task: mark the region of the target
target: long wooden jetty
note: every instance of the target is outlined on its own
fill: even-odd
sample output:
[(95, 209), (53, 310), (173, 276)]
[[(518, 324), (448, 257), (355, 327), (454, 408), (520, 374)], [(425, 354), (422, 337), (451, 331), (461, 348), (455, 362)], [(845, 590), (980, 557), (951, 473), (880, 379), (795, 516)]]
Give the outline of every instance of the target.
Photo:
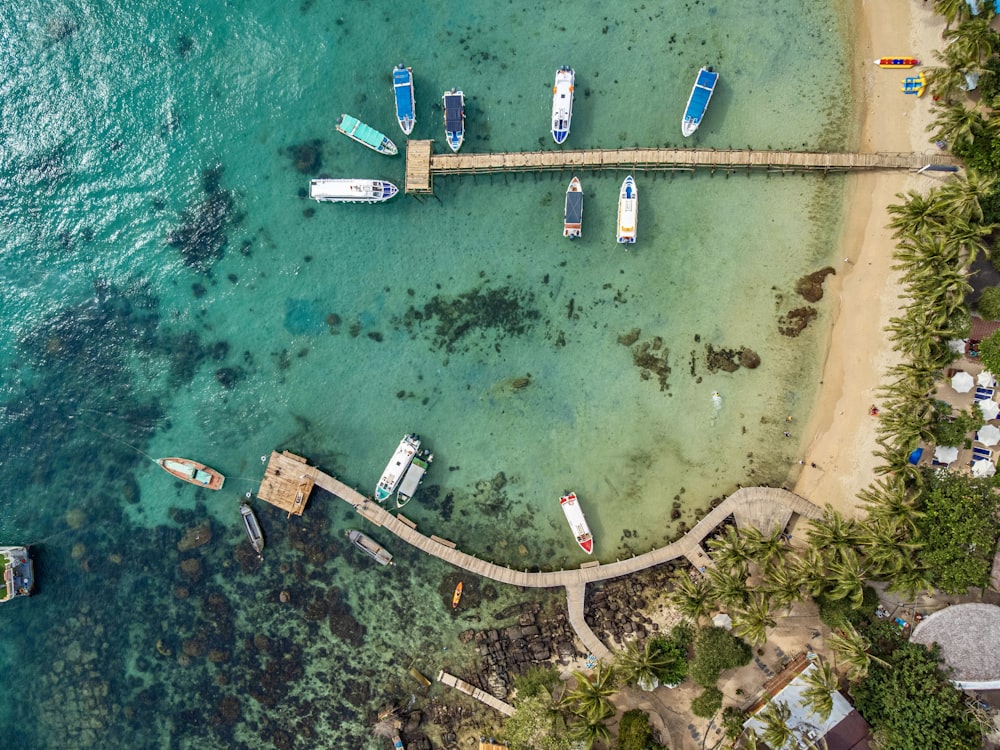
[(437, 679), (441, 683), (458, 690), (491, 707), (506, 716), (512, 716), (515, 710), (513, 706), (451, 674), (441, 670), (438, 674)]
[[(739, 527), (753, 527), (767, 533), (776, 528), (785, 528), (794, 513), (813, 519), (822, 517), (822, 510), (802, 497), (783, 489), (764, 487), (741, 488), (710, 511), (680, 539), (646, 553), (612, 563), (588, 562), (579, 567), (560, 571), (530, 572), (498, 565), (461, 551), (454, 543), (444, 538), (419, 532), (411, 520), (395, 516), (370, 498), (315, 467), (307, 467), (304, 459), (288, 452), (280, 453), (271, 453), (271, 463), (280, 468), (291, 460), (297, 477), (307, 474), (315, 484), (350, 505), (364, 518), (424, 552), (469, 572), (506, 584), (530, 588), (549, 588), (562, 587), (566, 589), (569, 621), (583, 644), (598, 658), (609, 658), (612, 654), (585, 622), (584, 609), (586, 584), (624, 576), (683, 557), (703, 571), (712, 562), (700, 544), (726, 518), (733, 515)], [(269, 465), (258, 497), (283, 508), (288, 506), (289, 499), (276, 496), (276, 488), (266, 480), (274, 471)], [(282, 488), (293, 500), (302, 489), (297, 483), (290, 483)], [(265, 497), (262, 493), (266, 487), (269, 494)]]
[(432, 194), (435, 175), (456, 175), (556, 171), (592, 171), (615, 170), (640, 171), (695, 171), (699, 169), (729, 173), (758, 170), (774, 173), (819, 172), (825, 173), (880, 170), (919, 170), (927, 166), (958, 166), (960, 162), (945, 153), (895, 153), (805, 152), (784, 150), (657, 148), (574, 150), (542, 150), (529, 152), (433, 153), (433, 140), (407, 140), (406, 152), (405, 193), (410, 194)]

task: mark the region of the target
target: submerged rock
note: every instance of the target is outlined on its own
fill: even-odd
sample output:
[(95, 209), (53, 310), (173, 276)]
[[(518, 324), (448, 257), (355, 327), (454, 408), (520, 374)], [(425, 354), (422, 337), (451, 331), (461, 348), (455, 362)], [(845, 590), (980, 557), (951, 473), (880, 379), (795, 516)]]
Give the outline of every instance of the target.
[(823, 296), (823, 285), (827, 276), (836, 273), (834, 268), (827, 266), (820, 270), (802, 277), (796, 282), (795, 291), (808, 302), (813, 303), (818, 302)]
[(792, 310), (779, 319), (779, 332), (783, 335), (790, 337), (797, 337), (809, 324), (813, 320), (818, 317), (818, 311), (814, 308), (808, 306)]

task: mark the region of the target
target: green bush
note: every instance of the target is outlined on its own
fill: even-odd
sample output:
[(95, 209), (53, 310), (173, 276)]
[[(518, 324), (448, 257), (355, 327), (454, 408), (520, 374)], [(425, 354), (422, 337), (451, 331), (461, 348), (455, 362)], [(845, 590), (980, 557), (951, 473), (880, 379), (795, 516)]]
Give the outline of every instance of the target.
[(704, 692), (692, 700), (691, 705), (691, 710), (694, 715), (703, 718), (708, 719), (712, 717), (718, 712), (722, 705), (723, 697), (721, 690), (714, 686), (705, 688)]
[(722, 719), (722, 724), (726, 738), (730, 740), (734, 740), (742, 734), (744, 728), (743, 724), (746, 719), (744, 712), (734, 706), (728, 706), (723, 710)]
[(983, 291), (976, 305), (976, 309), (982, 319), (989, 320), (1000, 320), (1000, 287), (990, 287)]
[(519, 675), (514, 678), (514, 682), (518, 699), (526, 699), (540, 694), (543, 689), (550, 694), (555, 686), (560, 682), (559, 672), (553, 668), (540, 666), (531, 667), (524, 675)]
[(744, 641), (723, 628), (709, 626), (698, 630), (694, 640), (694, 660), (690, 668), (690, 675), (695, 682), (704, 687), (714, 687), (721, 672), (727, 669), (735, 668), (749, 663), (752, 657), (751, 647)]
[(963, 447), (967, 440), (970, 433), (978, 430), (984, 423), (981, 412), (977, 410), (973, 413), (960, 411), (953, 416), (946, 416), (952, 412), (950, 406), (946, 412), (937, 413), (937, 419), (931, 427), (931, 431), (937, 444), (947, 446)]
[(624, 713), (619, 724), (619, 737), (617, 746), (618, 750), (666, 750), (663, 746), (656, 742), (648, 715), (640, 709), (633, 709)]
[(667, 658), (670, 665), (667, 669), (658, 672), (657, 676), (662, 684), (673, 685), (680, 683), (687, 675), (688, 671), (687, 654), (693, 635), (693, 630), (689, 625), (682, 623), (672, 629), (669, 637), (658, 636), (651, 638), (651, 645), (657, 652)]

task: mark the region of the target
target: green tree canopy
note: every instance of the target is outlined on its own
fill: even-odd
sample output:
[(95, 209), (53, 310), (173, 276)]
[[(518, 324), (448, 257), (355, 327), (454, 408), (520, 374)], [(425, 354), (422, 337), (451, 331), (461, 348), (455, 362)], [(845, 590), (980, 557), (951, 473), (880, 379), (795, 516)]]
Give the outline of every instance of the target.
[(932, 747), (953, 750), (977, 750), (983, 745), (980, 732), (962, 701), (962, 694), (953, 687), (939, 668), (940, 657), (937, 648), (930, 650), (921, 645), (905, 641), (895, 641), (891, 653), (885, 655), (893, 668), (887, 669), (877, 663), (873, 663), (868, 675), (851, 689), (857, 709), (872, 726), (880, 746), (900, 750), (921, 750)]
[(503, 727), (503, 737), (512, 750), (570, 750), (570, 744), (564, 720), (553, 708), (551, 701), (545, 695), (535, 695), (528, 698), (517, 701), (514, 714), (505, 720)]
[(925, 566), (928, 579), (935, 587), (952, 594), (964, 593), (969, 587), (983, 587), (987, 585), (998, 536), (998, 502), (993, 490), (993, 479), (978, 479), (950, 472), (928, 472), (923, 490), (918, 498), (919, 508), (923, 514), (917, 521), (919, 536), (924, 545), (920, 552), (920, 562)]
[(704, 687), (714, 687), (722, 671), (748, 664), (752, 657), (751, 649), (747, 643), (723, 628), (710, 626), (699, 630), (696, 635), (694, 645), (695, 656), (690, 671), (693, 680)]
[(716, 686), (706, 687), (703, 692), (692, 700), (691, 705), (691, 712), (698, 717), (708, 719), (712, 717), (721, 709), (723, 700), (723, 694)]
[(663, 747), (656, 740), (647, 714), (639, 709), (633, 709), (624, 713), (619, 723), (617, 750), (659, 750)]
[(1000, 287), (990, 287), (983, 291), (976, 305), (976, 309), (980, 316), (987, 320), (1000, 320)]
[(992, 372), (996, 372), (1000, 373), (1000, 331), (997, 331), (989, 337), (980, 342), (979, 349), (979, 354), (980, 360), (985, 368)]

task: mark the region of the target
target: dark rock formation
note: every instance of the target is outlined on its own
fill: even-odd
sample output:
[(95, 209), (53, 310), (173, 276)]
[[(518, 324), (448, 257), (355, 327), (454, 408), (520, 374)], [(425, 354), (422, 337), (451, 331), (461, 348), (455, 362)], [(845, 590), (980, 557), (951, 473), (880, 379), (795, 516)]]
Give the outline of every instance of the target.
[(813, 320), (818, 316), (817, 309), (810, 307), (803, 307), (792, 310), (779, 319), (779, 330), (781, 334), (790, 337), (797, 337), (808, 325)]
[(797, 281), (795, 287), (796, 293), (803, 297), (807, 302), (812, 303), (818, 302), (823, 296), (823, 285), (826, 277), (837, 272), (831, 267), (827, 266), (820, 270), (808, 275), (804, 276)]

